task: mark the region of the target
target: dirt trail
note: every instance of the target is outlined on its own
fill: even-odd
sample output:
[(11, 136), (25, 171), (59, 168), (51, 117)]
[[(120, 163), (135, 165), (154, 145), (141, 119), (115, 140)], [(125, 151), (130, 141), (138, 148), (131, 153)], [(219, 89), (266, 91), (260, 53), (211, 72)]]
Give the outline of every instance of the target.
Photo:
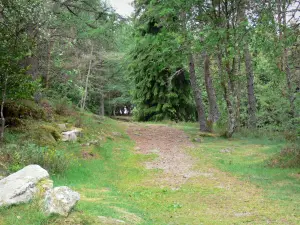
[(192, 157), (185, 153), (184, 149), (188, 147), (192, 148), (195, 146), (190, 141), (188, 136), (182, 131), (171, 127), (155, 125), (147, 125), (143, 126), (139, 125), (131, 124), (128, 129), (128, 133), (131, 139), (135, 141), (137, 146), (136, 151), (142, 154), (157, 154), (158, 158), (152, 161), (146, 163), (146, 168), (151, 169), (161, 169), (165, 172), (158, 178), (158, 183), (162, 186), (169, 186), (172, 188), (178, 188), (190, 178), (196, 176), (197, 172), (193, 170), (194, 162)]
[[(184, 206), (175, 213), (171, 215), (169, 211), (163, 215), (167, 218), (172, 218), (168, 224), (275, 224), (299, 224), (291, 222), (297, 220), (297, 214), (285, 214), (294, 210), (294, 205), (282, 207), (279, 201), (272, 200), (266, 197), (262, 189), (249, 182), (240, 180), (228, 173), (219, 170), (212, 165), (205, 155), (201, 158), (194, 158), (186, 151), (188, 147), (201, 151), (197, 145), (192, 143), (184, 132), (171, 127), (159, 125), (151, 125), (135, 124), (133, 123), (128, 125), (128, 135), (137, 143), (136, 152), (142, 154), (149, 154), (154, 153), (158, 155), (158, 158), (147, 162), (145, 166), (149, 169), (162, 169), (164, 172), (146, 181), (145, 185), (171, 188), (173, 192), (168, 198), (162, 195), (162, 201), (176, 202), (175, 208), (177, 205)], [(163, 205), (164, 203), (158, 201), (157, 205)], [(157, 215), (153, 214), (154, 220)], [(220, 145), (220, 148), (225, 147)], [(179, 194), (176, 195), (177, 190)]]

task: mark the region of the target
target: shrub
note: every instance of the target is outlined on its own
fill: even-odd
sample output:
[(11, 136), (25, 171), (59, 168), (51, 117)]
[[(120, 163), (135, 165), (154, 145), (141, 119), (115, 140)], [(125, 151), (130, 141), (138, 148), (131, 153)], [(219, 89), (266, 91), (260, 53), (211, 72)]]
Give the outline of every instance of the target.
[(44, 110), (48, 120), (53, 120), (53, 118), (54, 110), (52, 105), (50, 101), (44, 98), (42, 99), (41, 99), (39, 104), (43, 109)]
[(268, 161), (268, 166), (272, 167), (289, 168), (300, 168), (300, 146), (295, 144), (293, 145), (289, 145), (282, 149), (280, 153), (276, 155)]
[(63, 98), (55, 101), (54, 104), (55, 111), (57, 114), (65, 116), (70, 115), (71, 111), (72, 105), (68, 98), (66, 97)]
[(293, 142), (300, 142), (300, 117), (298, 117), (291, 119), (287, 124), (286, 129), (284, 133), (286, 140)]
[(25, 144), (24, 146), (14, 145), (10, 144), (0, 149), (0, 158), (6, 166), (10, 172), (14, 172), (28, 165), (33, 164), (37, 164), (44, 168), (52, 173), (63, 173), (73, 161), (73, 156), (62, 151), (47, 147), (40, 147), (34, 144)]
[(45, 118), (45, 113), (34, 101), (28, 100), (20, 100), (16, 102), (14, 101), (7, 101), (4, 106), (4, 115), (5, 117), (16, 118), (20, 118), (20, 119), (24, 118), (43, 119)]
[(10, 127), (20, 127), (25, 126), (25, 124), (21, 119), (13, 117), (9, 117), (7, 118), (6, 119), (6, 125)]

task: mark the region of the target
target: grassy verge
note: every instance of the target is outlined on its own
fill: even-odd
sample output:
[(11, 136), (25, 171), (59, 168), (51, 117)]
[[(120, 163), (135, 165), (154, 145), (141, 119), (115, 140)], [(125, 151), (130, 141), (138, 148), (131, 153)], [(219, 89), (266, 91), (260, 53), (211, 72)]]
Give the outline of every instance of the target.
[[(300, 181), (298, 169), (276, 169), (266, 167), (266, 160), (281, 149), (283, 143), (264, 139), (236, 138), (229, 140), (218, 137), (202, 137), (202, 143), (197, 143), (196, 148), (186, 150), (195, 158), (195, 170), (199, 171), (199, 176), (190, 179), (179, 189), (173, 189), (157, 186), (155, 180), (162, 172), (157, 170), (146, 170), (143, 165), (144, 161), (153, 160), (153, 155), (134, 154), (134, 144), (126, 134), (126, 124), (108, 119), (99, 119), (90, 114), (83, 114), (81, 120), (84, 136), (77, 143), (70, 143), (58, 142), (55, 147), (72, 154), (78, 159), (62, 174), (51, 174), (55, 186), (67, 185), (81, 194), (81, 200), (68, 218), (56, 217), (46, 217), (40, 210), (40, 205), (37, 201), (29, 204), (0, 209), (0, 224), (8, 225), (73, 224), (110, 224), (101, 222), (98, 216), (120, 219), (130, 224), (157, 225), (180, 224), (297, 224), (299, 217)], [(198, 136), (197, 125), (193, 124), (177, 124), (169, 123), (168, 125), (183, 129), (193, 138)], [(69, 117), (62, 119), (69, 123), (75, 123), (77, 119)], [(94, 140), (99, 142), (95, 145), (85, 145)], [(93, 153), (85, 157), (84, 152)]]

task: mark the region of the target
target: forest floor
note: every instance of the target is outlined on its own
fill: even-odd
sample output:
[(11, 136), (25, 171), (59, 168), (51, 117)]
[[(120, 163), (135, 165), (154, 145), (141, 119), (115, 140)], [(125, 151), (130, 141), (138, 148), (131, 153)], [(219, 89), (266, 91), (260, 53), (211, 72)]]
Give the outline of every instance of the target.
[[(229, 140), (217, 136), (205, 137), (199, 133), (196, 124), (182, 123), (178, 124), (172, 123), (162, 124), (128, 123), (106, 119), (96, 122), (93, 116), (84, 116), (83, 121), (83, 128), (88, 134), (85, 138), (100, 139), (100, 145), (87, 146), (82, 143), (63, 143), (58, 146), (79, 156), (78, 162), (73, 165), (62, 175), (51, 175), (55, 186), (69, 186), (80, 193), (81, 199), (72, 213), (67, 218), (55, 217), (46, 217), (38, 210), (39, 204), (35, 203), (11, 207), (7, 209), (0, 209), (0, 224), (15, 225), (27, 225), (102, 224), (182, 225), (219, 224), (300, 224), (300, 169), (291, 169), (271, 168), (266, 166), (266, 161), (280, 150), (284, 146), (283, 142), (261, 137), (255, 138), (236, 137)], [(87, 152), (92, 152), (92, 157), (85, 157)]]

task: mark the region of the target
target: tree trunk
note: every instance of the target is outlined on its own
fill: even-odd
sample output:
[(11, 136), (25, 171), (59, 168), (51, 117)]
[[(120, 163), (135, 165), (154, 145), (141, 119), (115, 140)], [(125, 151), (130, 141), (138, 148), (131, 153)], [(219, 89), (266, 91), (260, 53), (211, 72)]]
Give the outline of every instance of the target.
[(250, 53), (248, 44), (246, 44), (244, 48), (245, 63), (246, 69), (247, 80), (247, 84), (248, 104), (248, 127), (251, 128), (256, 128), (256, 103), (254, 87), (254, 78), (252, 62), (252, 57)]
[(105, 110), (104, 99), (104, 95), (102, 92), (100, 95), (100, 116), (104, 116), (105, 114)]
[[(251, 128), (256, 128), (256, 101), (254, 87), (254, 77), (252, 61), (252, 57), (249, 48), (247, 37), (246, 38), (246, 42), (243, 49), (245, 64), (246, 69), (247, 85), (248, 105), (248, 127)], [(238, 19), (239, 23), (241, 23), (248, 20), (246, 16), (246, 1), (244, 0), (245, 1), (242, 0), (239, 12), (238, 13)]]
[(48, 45), (47, 60), (47, 68), (45, 82), (45, 86), (47, 90), (49, 86), (50, 71), (51, 63), (51, 52), (53, 43), (50, 39)]
[[(236, 97), (237, 101), (236, 106), (236, 130), (238, 130), (241, 126), (241, 115), (240, 111), (241, 105), (241, 90), (240, 86), (241, 86), (240, 82), (237, 82), (236, 91)], [(237, 69), (237, 76), (240, 76), (241, 74), (241, 59), (239, 54)]]
[[(284, 69), (283, 67), (286, 77), (287, 86), (288, 92), (288, 97), (290, 104), (290, 111), (293, 118), (295, 117), (295, 106), (294, 101), (295, 99), (293, 95), (293, 89), (292, 84), (291, 73), (288, 60), (288, 48), (285, 47), (284, 49), (283, 58), (283, 63)], [(282, 9), (283, 29), (283, 36), (285, 40), (287, 37), (286, 29), (287, 25), (286, 18), (286, 0), (282, 0)]]
[(196, 76), (195, 69), (194, 59), (192, 54), (190, 54), (189, 59), (189, 65), (190, 79), (193, 92), (196, 105), (197, 112), (198, 116), (198, 119), (200, 127), (200, 131), (206, 132), (208, 131), (206, 125), (206, 118), (204, 105), (202, 99), (201, 89), (197, 84), (197, 80)]
[(210, 72), (210, 58), (209, 56), (205, 51), (204, 56), (204, 66), (205, 84), (208, 97), (209, 107), (209, 114), (208, 121), (215, 122), (219, 119), (220, 115), (217, 104), (216, 100), (216, 96), (212, 80)]
[(3, 113), (4, 109), (4, 106), (6, 98), (6, 92), (8, 77), (5, 77), (3, 84), (2, 95), (1, 107), (0, 112), (1, 125), (0, 130), (0, 142), (3, 142), (5, 129), (5, 122), (4, 111)]
[(88, 93), (88, 87), (89, 79), (91, 71), (92, 64), (93, 50), (93, 46), (92, 44), (91, 53), (91, 58), (89, 64), (88, 72), (86, 78), (85, 86), (85, 90), (84, 95), (82, 101), (81, 109), (84, 110), (85, 108), (86, 101)]
[(223, 70), (222, 60), (222, 56), (220, 52), (218, 55), (218, 65), (219, 73), (221, 80), (221, 85), (223, 89), (223, 95), (226, 103), (228, 116), (227, 128), (226, 137), (231, 138), (235, 130), (236, 126), (236, 118), (234, 109), (233, 104), (230, 97), (230, 92), (228, 89), (228, 82), (224, 75)]

